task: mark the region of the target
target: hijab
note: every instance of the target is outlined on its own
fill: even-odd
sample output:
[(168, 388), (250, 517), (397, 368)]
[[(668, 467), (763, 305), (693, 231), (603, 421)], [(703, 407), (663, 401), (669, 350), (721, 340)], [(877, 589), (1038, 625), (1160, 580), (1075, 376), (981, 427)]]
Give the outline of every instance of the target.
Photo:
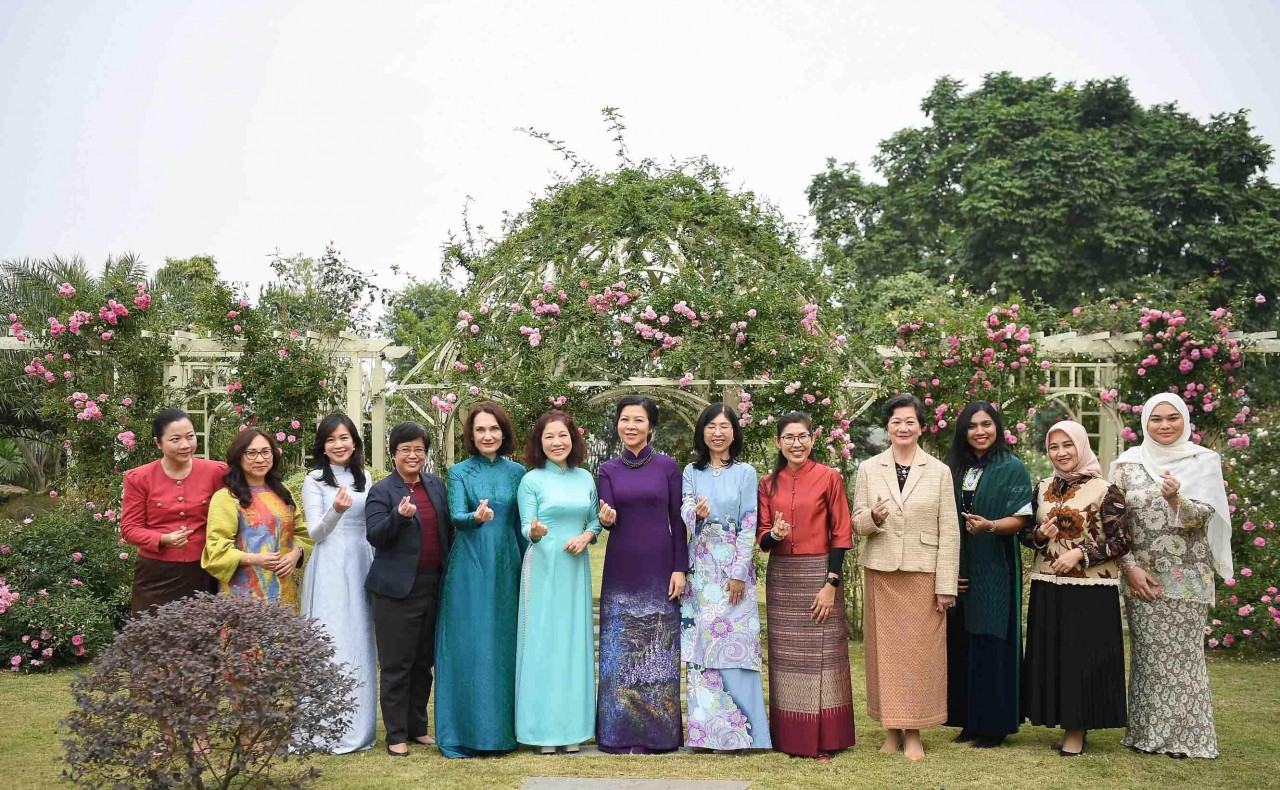
[(1046, 434), (1046, 452), (1052, 434), (1059, 431), (1066, 433), (1076, 447), (1078, 453), (1076, 466), (1065, 473), (1054, 467), (1054, 476), (1068, 482), (1073, 482), (1089, 478), (1101, 478), (1102, 474), (1100, 462), (1091, 446), (1086, 428), (1077, 421), (1063, 420), (1052, 425)]
[[(1143, 439), (1141, 445), (1127, 449), (1116, 459), (1115, 464), (1140, 464), (1153, 481), (1160, 483), (1166, 470), (1181, 483), (1180, 493), (1190, 499), (1209, 504), (1214, 511), (1208, 526), (1208, 536), (1215, 569), (1225, 580), (1234, 574), (1230, 543), (1231, 521), (1220, 458), (1216, 452), (1190, 441), (1192, 429), (1188, 409), (1182, 398), (1173, 393), (1161, 393), (1151, 398), (1144, 404), (1141, 415)], [(1165, 402), (1173, 405), (1182, 416), (1184, 423), (1182, 435), (1170, 445), (1162, 445), (1151, 436), (1147, 426), (1154, 409)]]

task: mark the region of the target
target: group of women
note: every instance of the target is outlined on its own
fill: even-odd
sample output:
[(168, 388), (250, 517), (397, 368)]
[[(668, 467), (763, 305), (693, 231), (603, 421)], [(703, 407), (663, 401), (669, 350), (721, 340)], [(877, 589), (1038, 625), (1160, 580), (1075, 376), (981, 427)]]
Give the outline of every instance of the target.
[[(621, 399), (614, 418), (622, 453), (588, 473), (584, 435), (567, 413), (551, 410), (536, 421), (519, 465), (514, 427), (501, 405), (481, 402), (466, 416), (464, 440), (470, 457), (447, 470), (447, 482), (424, 470), (431, 439), (421, 424), (401, 423), (389, 432), (394, 473), (373, 483), (355, 423), (336, 413), (320, 422), (302, 495), (303, 520), (278, 474), (280, 450), (271, 436), (250, 427), (236, 435), (224, 464), (198, 459), (192, 421), (176, 409), (157, 414), (152, 435), (162, 457), (125, 475), (123, 537), (139, 547), (133, 595), (134, 612), (211, 589), (299, 606), (333, 636), (336, 657), (357, 673), (357, 714), (335, 754), (371, 748), (381, 707), (389, 755), (408, 756), (410, 742), (437, 747), (447, 758), (499, 754), (527, 744), (546, 754), (575, 751), (589, 738), (610, 754), (662, 753), (686, 746), (718, 751), (770, 748), (823, 761), (856, 742), (843, 586), (844, 555), (862, 535), (867, 711), (887, 732), (881, 751), (922, 759), (921, 729), (946, 724), (977, 749), (997, 747), (1024, 722), (1064, 729), (1060, 755), (1082, 754), (1088, 729), (1129, 727), (1124, 743), (1139, 751), (1200, 758), (1218, 755), (1201, 637), (1217, 572), (1230, 577), (1229, 518), (1218, 456), (1193, 442), (1187, 407), (1174, 394), (1154, 397), (1142, 411), (1144, 442), (1121, 455), (1106, 481), (1082, 425), (1065, 420), (1050, 427), (1045, 441), (1054, 474), (1036, 484), (1008, 446), (999, 410), (980, 400), (963, 409), (945, 463), (920, 449), (924, 406), (906, 393), (889, 399), (882, 410), (890, 447), (859, 466), (851, 512), (842, 474), (811, 459), (815, 435), (809, 415), (793, 411), (776, 420), (774, 471), (761, 480), (743, 459), (742, 424), (731, 406), (714, 403), (699, 416), (693, 436), (696, 459), (683, 469), (652, 446), (659, 408), (641, 395)], [(753, 552), (757, 547), (769, 556), (766, 589), (770, 705), (764, 706), (761, 627)], [(603, 528), (609, 530), (599, 608), (599, 661), (596, 657), (589, 551)], [(1121, 579), (1133, 643), (1127, 704), (1119, 606)], [(1034, 550), (1024, 651), (1020, 543)], [(427, 732), (435, 671), (435, 739)]]

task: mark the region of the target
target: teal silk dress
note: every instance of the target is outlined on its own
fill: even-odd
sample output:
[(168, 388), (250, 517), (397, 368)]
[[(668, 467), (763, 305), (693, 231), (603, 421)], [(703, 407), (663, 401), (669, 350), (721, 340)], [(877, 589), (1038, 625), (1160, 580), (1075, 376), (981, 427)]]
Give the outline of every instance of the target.
[(518, 496), (522, 534), (528, 538), (533, 517), (545, 525), (549, 533), (530, 545), (524, 556), (521, 581), (516, 661), (516, 739), (521, 743), (536, 746), (560, 746), (578, 744), (593, 737), (595, 728), (594, 628), (589, 551), (576, 555), (563, 551), (567, 542), (587, 529), (599, 535), (598, 500), (594, 478), (583, 468), (561, 469), (549, 461), (544, 468), (529, 471), (520, 483)]
[[(451, 523), (456, 530), (442, 586), (437, 630), (435, 714), (437, 747), (445, 757), (456, 758), (515, 749), (515, 667), (517, 614), (521, 555), (528, 541), (521, 535), (516, 496), (525, 467), (502, 457), (489, 462), (483, 455), (476, 455), (448, 469), (448, 499)], [(481, 499), (487, 499), (495, 518), (479, 525), (474, 517)]]

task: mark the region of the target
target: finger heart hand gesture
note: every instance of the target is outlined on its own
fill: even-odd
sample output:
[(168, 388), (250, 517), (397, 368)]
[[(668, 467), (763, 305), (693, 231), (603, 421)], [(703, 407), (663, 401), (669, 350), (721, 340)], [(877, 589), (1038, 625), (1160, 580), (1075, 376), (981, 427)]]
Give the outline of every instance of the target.
[(710, 511), (708, 502), (705, 496), (698, 496), (695, 508), (695, 514), (698, 519), (704, 519), (708, 517)]
[(531, 520), (530, 531), (530, 539), (536, 542), (546, 535), (548, 531), (544, 524), (535, 517)]
[(882, 495), (878, 495), (872, 509), (872, 517), (874, 522), (878, 525), (882, 524), (888, 514), (888, 508), (887, 503)]
[(784, 518), (781, 511), (777, 511), (775, 514), (774, 524), (772, 530), (775, 536), (780, 539), (787, 537), (791, 531), (792, 527)]
[(410, 518), (416, 515), (416, 507), (413, 503), (411, 495), (406, 495), (399, 504), (397, 511), (400, 515), (406, 518)]
[(352, 499), (347, 490), (345, 485), (340, 485), (333, 502), (334, 511), (340, 514), (348, 510), (352, 504)]
[(598, 515), (598, 519), (601, 525), (606, 526), (612, 526), (616, 520), (616, 510), (611, 507), (608, 503), (601, 500)]
[(1164, 498), (1169, 499), (1177, 495), (1180, 490), (1180, 481), (1176, 478), (1167, 470), (1161, 472), (1161, 493)]
[(485, 523), (494, 519), (495, 515), (493, 510), (488, 506), (488, 499), (481, 499), (475, 512), (475, 520), (479, 523)]

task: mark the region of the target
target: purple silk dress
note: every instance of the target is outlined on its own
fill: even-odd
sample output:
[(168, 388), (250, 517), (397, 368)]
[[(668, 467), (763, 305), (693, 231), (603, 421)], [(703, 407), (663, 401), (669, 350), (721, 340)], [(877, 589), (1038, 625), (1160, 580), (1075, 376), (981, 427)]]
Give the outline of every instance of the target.
[(600, 648), (596, 738), (600, 750), (612, 753), (648, 753), (674, 750), (680, 745), (682, 734), (680, 687), (680, 604), (667, 598), (671, 573), (688, 571), (687, 533), (681, 516), (681, 472), (674, 460), (647, 447), (637, 456), (624, 449), (623, 455), (605, 462), (599, 469), (597, 487), (600, 500), (611, 505), (618, 513), (607, 545), (600, 600)]

